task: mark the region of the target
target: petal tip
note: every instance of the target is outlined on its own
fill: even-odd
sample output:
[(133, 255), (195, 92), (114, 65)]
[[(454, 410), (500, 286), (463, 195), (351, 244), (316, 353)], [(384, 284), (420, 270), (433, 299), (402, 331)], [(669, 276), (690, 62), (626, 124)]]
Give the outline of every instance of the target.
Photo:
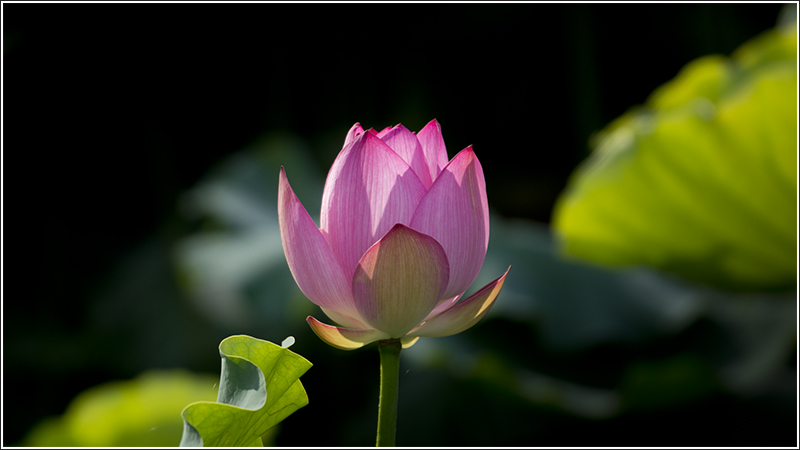
[(409, 333), (408, 336), (431, 337), (444, 337), (460, 333), (472, 327), (482, 319), (493, 305), (498, 297), (511, 266), (509, 266), (505, 273), (482, 288), (468, 298), (459, 302), (430, 319)]

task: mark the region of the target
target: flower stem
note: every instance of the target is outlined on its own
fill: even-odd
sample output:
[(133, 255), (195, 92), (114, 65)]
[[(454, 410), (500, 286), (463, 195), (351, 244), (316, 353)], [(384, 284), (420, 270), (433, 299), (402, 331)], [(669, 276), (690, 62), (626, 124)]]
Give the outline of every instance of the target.
[(376, 446), (380, 447), (395, 446), (399, 379), (399, 358), (402, 347), (399, 339), (379, 340), (380, 364), (380, 389), (378, 423)]

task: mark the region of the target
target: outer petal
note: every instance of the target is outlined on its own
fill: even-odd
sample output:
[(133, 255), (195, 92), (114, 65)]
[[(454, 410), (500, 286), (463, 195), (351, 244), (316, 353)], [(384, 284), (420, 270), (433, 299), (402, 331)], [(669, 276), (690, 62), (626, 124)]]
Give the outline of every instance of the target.
[(348, 328), (361, 329), (366, 329), (369, 327), (366, 326), (356, 318), (348, 316), (326, 308), (322, 307), (322, 311), (332, 320), (338, 324)]
[(347, 147), (358, 135), (364, 133), (364, 129), (361, 127), (360, 123), (355, 123), (348, 132), (346, 136), (343, 148)]
[(311, 301), (320, 306), (356, 317), (357, 313), (352, 299), (351, 276), (346, 275), (329, 245), (293, 191), (282, 166), (279, 179), (278, 214), (282, 243), (289, 267), (296, 282), (301, 290)]
[(427, 320), (454, 306), (457, 303), (461, 296), (457, 296), (450, 298), (446, 298), (440, 301), (438, 305), (432, 310), (426, 318)]
[(307, 321), (314, 332), (321, 339), (328, 344), (336, 348), (343, 350), (354, 350), (372, 342), (385, 339), (390, 339), (388, 335), (380, 331), (368, 329), (366, 330), (359, 330), (337, 327), (325, 324), (308, 315)]
[(494, 303), (499, 294), (510, 267), (505, 274), (488, 284), (471, 296), (447, 310), (428, 320), (406, 336), (431, 337), (440, 337), (453, 335), (461, 332), (471, 327), (481, 320)]
[(430, 187), (433, 181), (427, 161), (423, 152), (423, 148), (415, 135), (401, 124), (399, 124), (385, 133), (379, 135), (382, 141), (388, 145), (400, 156), (405, 160), (418, 176), (426, 189)]
[(448, 283), (449, 265), (443, 247), (431, 237), (398, 223), (378, 242), (367, 251), (359, 263), (353, 278), (353, 297), (360, 316), (372, 327), (388, 334), (393, 338), (399, 338), (418, 325), (436, 305)]
[(489, 233), (489, 222), (488, 205), (482, 168), (470, 145), (456, 155), (440, 174), (422, 200), (411, 221), (411, 227), (436, 239), (445, 249), (450, 266), (450, 281), (444, 297), (453, 297), (466, 291), (479, 272), (484, 260), (488, 245)]
[(422, 147), (429, 169), (432, 181), (434, 180), (448, 163), (448, 157), (441, 131), (440, 125), (436, 119), (433, 119), (416, 135)]
[(379, 239), (396, 223), (409, 223), (416, 207), (424, 194), (425, 188), (408, 164), (389, 147), (368, 130), (356, 137), (350, 145), (342, 150), (330, 169), (323, 194), (321, 216), (321, 229), (346, 273), (352, 277), (359, 260), (367, 249)]
[(415, 344), (419, 339), (419, 337), (404, 337), (402, 338), (401, 339), (401, 345), (403, 349), (405, 349), (409, 348)]

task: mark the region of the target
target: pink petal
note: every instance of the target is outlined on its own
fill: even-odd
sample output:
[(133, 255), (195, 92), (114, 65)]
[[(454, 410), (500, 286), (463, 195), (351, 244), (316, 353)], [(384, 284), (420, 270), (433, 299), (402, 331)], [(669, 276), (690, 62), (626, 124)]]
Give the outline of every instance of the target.
[(440, 337), (453, 335), (462, 332), (474, 325), (483, 318), (494, 303), (499, 294), (510, 267), (505, 274), (488, 284), (471, 296), (425, 322), (416, 329), (411, 331), (407, 336), (430, 337)]
[(348, 146), (356, 137), (364, 132), (364, 130), (359, 123), (355, 123), (347, 133), (343, 148)]
[(379, 132), (375, 133), (377, 136), (378, 137), (382, 139), (384, 136), (392, 130), (392, 127), (387, 127), (385, 128)]
[(431, 318), (452, 307), (457, 303), (460, 296), (456, 296), (451, 298), (446, 298), (440, 301), (438, 305), (432, 310), (426, 318), (426, 320)]
[(448, 163), (448, 157), (441, 131), (440, 125), (435, 118), (425, 126), (422, 130), (417, 133), (417, 137), (422, 147), (428, 166), (430, 174), (432, 180), (434, 180)]
[(354, 350), (372, 342), (385, 339), (389, 339), (389, 336), (380, 331), (368, 329), (366, 330), (359, 330), (337, 327), (325, 324), (308, 315), (307, 321), (314, 332), (321, 339), (328, 344), (336, 348), (343, 350)]
[(421, 201), (411, 221), (411, 227), (436, 239), (446, 251), (451, 270), (449, 285), (443, 297), (449, 298), (463, 293), (475, 279), (483, 263), (488, 245), (489, 233), (489, 218), (484, 176), (479, 162), (470, 146), (456, 155), (440, 174)]
[(399, 124), (384, 134), (379, 134), (380, 139), (394, 150), (399, 156), (403, 158), (415, 172), (418, 176), (426, 189), (432, 184), (432, 180), (428, 165), (421, 144), (415, 135), (401, 124)]
[(416, 207), (425, 192), (425, 188), (407, 163), (372, 133), (366, 132), (360, 135), (338, 155), (329, 172), (322, 199), (321, 229), (345, 272), (351, 279), (359, 260), (367, 249), (379, 239), (396, 223), (409, 223)]
[(338, 324), (343, 326), (347, 328), (360, 329), (368, 329), (365, 325), (357, 319), (353, 317), (348, 316), (326, 308), (322, 307), (322, 311), (332, 320)]
[(389, 334), (393, 338), (399, 338), (418, 325), (438, 303), (448, 283), (449, 264), (443, 248), (436, 240), (404, 225), (398, 223), (379, 241), (364, 254), (353, 277), (353, 297), (360, 315), (371, 327)]
[(352, 299), (350, 277), (346, 275), (329, 245), (293, 191), (282, 167), (280, 172), (278, 206), (279, 223), (283, 247), (289, 267), (297, 284), (306, 297), (319, 306), (340, 312), (358, 318)]

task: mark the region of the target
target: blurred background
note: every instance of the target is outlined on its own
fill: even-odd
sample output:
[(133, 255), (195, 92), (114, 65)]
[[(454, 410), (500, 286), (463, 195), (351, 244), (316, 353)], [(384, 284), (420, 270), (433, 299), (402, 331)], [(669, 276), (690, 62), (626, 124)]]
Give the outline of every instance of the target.
[[(229, 335), (246, 334), (277, 343), (292, 334), (295, 351), (315, 364), (301, 379), (311, 401), (275, 429), (272, 444), (282, 446), (372, 446), (375, 439), (378, 392), (378, 353), (374, 345), (348, 353), (325, 345), (309, 330), (304, 317), (320, 312), (297, 289), (282, 254), (276, 208), (279, 167), (284, 166), (298, 196), (317, 221), (325, 176), (353, 122), (379, 129), (399, 123), (416, 132), (434, 117), (440, 121), (449, 156), (472, 144), (484, 168), (493, 230), (478, 288), (513, 266), (497, 303), (482, 322), (458, 336), (423, 340), (402, 354), (398, 446), (792, 446), (797, 445), (796, 130), (796, 30), (796, 7), (774, 4), (3, 4), (4, 148), (4, 218), (3, 365), (3, 445), (107, 446), (178, 445), (182, 428), (181, 409), (192, 401), (215, 399), (220, 363), (217, 347)], [(639, 158), (672, 148), (689, 149), (671, 160)], [(707, 54), (715, 56), (687, 72), (681, 69)]]

